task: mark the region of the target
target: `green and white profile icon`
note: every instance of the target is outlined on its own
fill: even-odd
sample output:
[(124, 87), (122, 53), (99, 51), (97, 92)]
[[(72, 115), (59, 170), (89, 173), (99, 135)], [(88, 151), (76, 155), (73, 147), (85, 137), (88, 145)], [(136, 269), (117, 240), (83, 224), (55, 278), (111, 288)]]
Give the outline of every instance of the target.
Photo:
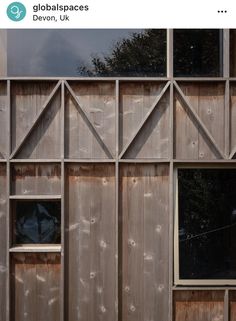
[(11, 18), (11, 20), (16, 22), (20, 21), (24, 19), (26, 15), (26, 8), (22, 3), (18, 2), (14, 2), (10, 4), (7, 9), (7, 14), (10, 20)]

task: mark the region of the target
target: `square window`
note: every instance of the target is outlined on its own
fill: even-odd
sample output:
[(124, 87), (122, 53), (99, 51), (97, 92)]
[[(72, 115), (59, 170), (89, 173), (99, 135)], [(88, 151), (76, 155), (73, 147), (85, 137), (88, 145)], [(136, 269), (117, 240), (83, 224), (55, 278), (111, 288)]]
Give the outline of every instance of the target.
[(197, 280), (202, 280), (204, 285), (204, 280), (229, 280), (236, 279), (236, 169), (225, 169), (221, 168), (209, 169), (202, 169), (178, 169), (178, 204), (176, 207), (178, 211), (176, 229), (178, 236), (178, 260), (179, 280)]
[(60, 243), (61, 209), (61, 202), (53, 200), (36, 200), (32, 201), (24, 200), (17, 201), (13, 203), (13, 218), (14, 222), (13, 237), (13, 244), (56, 244)]
[(175, 29), (174, 32), (174, 75), (177, 77), (188, 77), (195, 76), (202, 77), (200, 76), (216, 77), (220, 76), (222, 67), (222, 55), (221, 55), (223, 43), (221, 40), (222, 36), (222, 31), (218, 29), (187, 29), (189, 30)]

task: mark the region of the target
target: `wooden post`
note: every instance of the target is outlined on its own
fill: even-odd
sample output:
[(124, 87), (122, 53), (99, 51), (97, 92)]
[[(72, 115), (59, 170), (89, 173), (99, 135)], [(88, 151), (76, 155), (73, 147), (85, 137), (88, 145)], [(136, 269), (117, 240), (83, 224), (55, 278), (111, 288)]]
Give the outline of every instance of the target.
[(7, 75), (7, 31), (5, 30), (0, 30), (0, 77), (8, 76)]

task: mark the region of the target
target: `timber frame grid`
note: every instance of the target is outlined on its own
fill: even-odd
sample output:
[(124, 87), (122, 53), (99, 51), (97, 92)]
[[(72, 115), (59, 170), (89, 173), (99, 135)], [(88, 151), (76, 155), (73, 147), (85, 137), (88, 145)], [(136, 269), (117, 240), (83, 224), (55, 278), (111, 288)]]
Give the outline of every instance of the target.
[[(223, 30), (223, 77), (205, 78), (192, 77), (178, 78), (173, 76), (173, 29), (168, 29), (167, 34), (167, 77), (159, 78), (56, 78), (27, 78), (5, 77), (0, 78), (0, 82), (7, 82), (7, 127), (6, 131), (7, 143), (6, 154), (0, 160), (0, 165), (5, 163), (7, 182), (6, 186), (7, 206), (7, 243), (6, 247), (7, 255), (7, 284), (6, 321), (12, 321), (10, 309), (11, 304), (10, 285), (10, 259), (11, 253), (28, 252), (52, 252), (61, 254), (60, 313), (61, 321), (65, 321), (65, 307), (66, 303), (65, 290), (65, 171), (67, 164), (113, 164), (115, 169), (115, 207), (117, 230), (116, 238), (118, 253), (122, 252), (121, 246), (122, 224), (120, 214), (119, 192), (120, 188), (120, 168), (125, 164), (154, 164), (167, 165), (169, 172), (169, 190), (168, 201), (169, 225), (168, 272), (169, 276), (168, 293), (169, 300), (168, 305), (168, 320), (174, 320), (173, 313), (173, 297), (180, 291), (223, 291), (224, 303), (224, 321), (230, 321), (229, 303), (230, 291), (236, 290), (236, 283), (225, 285), (214, 284), (201, 286), (193, 283), (186, 286), (178, 286), (174, 281), (174, 250), (177, 241), (174, 237), (175, 185), (175, 175), (177, 169), (182, 166), (201, 167), (205, 166), (228, 167), (236, 166), (236, 146), (231, 146), (230, 100), (230, 89), (236, 82), (236, 78), (230, 77), (229, 48), (230, 31), (227, 29)], [(45, 195), (32, 195), (24, 196), (11, 194), (11, 168), (16, 164), (59, 164), (61, 168), (61, 189), (60, 194), (47, 196), (51, 199), (61, 199), (61, 246), (26, 248), (11, 247), (11, 200), (22, 199), (46, 199)], [(115, 84), (115, 148), (113, 152), (105, 143), (96, 127), (87, 114), (73, 89), (73, 82), (92, 83), (90, 82), (104, 83), (108, 82)], [(12, 118), (11, 109), (12, 103), (11, 99), (12, 95), (11, 88), (15, 82), (57, 82), (41, 109), (34, 122), (17, 145), (12, 149), (11, 132)], [(161, 90), (153, 102), (149, 110), (129, 140), (120, 149), (120, 88), (123, 84), (136, 83), (162, 83)], [(61, 125), (60, 148), (60, 158), (17, 158), (18, 153), (42, 118), (53, 98), (60, 92), (61, 111), (60, 118)], [(199, 83), (208, 84), (221, 84), (224, 88), (224, 143), (220, 146), (211, 131), (202, 120), (181, 86), (190, 82), (194, 85)], [(125, 158), (125, 155), (158, 107), (161, 100), (167, 93), (169, 100), (168, 139), (168, 152), (166, 157), (158, 158), (153, 157), (147, 158)], [(107, 156), (107, 158), (67, 158), (65, 151), (65, 101), (66, 93), (70, 95), (80, 114), (88, 126)], [(176, 96), (184, 107), (210, 145), (217, 157), (203, 158), (185, 158), (176, 156), (175, 123), (175, 102)], [(116, 268), (116, 287), (118, 302), (118, 309), (115, 320), (123, 321), (122, 314), (122, 301), (121, 268), (122, 260), (119, 256)]]

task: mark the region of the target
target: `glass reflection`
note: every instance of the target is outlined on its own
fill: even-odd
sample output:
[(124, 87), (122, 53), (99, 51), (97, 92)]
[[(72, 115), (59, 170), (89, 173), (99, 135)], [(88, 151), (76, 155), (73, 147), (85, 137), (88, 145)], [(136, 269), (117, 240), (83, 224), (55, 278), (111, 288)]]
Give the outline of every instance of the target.
[(180, 279), (232, 279), (236, 278), (236, 176), (236, 169), (178, 169), (178, 176), (179, 202), (179, 249)]
[(60, 206), (60, 202), (48, 201), (20, 201), (16, 203), (15, 226), (15, 236), (16, 244), (23, 244), (40, 243), (38, 244), (47, 243), (60, 243), (60, 217), (61, 213)]
[(166, 76), (166, 30), (154, 29), (105, 29), (49, 30), (19, 30), (8, 30), (8, 66), (9, 76), (60, 76), (64, 77), (69, 76), (125, 76)]
[(221, 53), (222, 41), (220, 41), (222, 34), (222, 30), (212, 29), (190, 29), (184, 30), (178, 29), (180, 30), (174, 30), (174, 75), (178, 77), (180, 76), (184, 76), (188, 77), (193, 76), (205, 76), (214, 77), (220, 76), (222, 60)]

